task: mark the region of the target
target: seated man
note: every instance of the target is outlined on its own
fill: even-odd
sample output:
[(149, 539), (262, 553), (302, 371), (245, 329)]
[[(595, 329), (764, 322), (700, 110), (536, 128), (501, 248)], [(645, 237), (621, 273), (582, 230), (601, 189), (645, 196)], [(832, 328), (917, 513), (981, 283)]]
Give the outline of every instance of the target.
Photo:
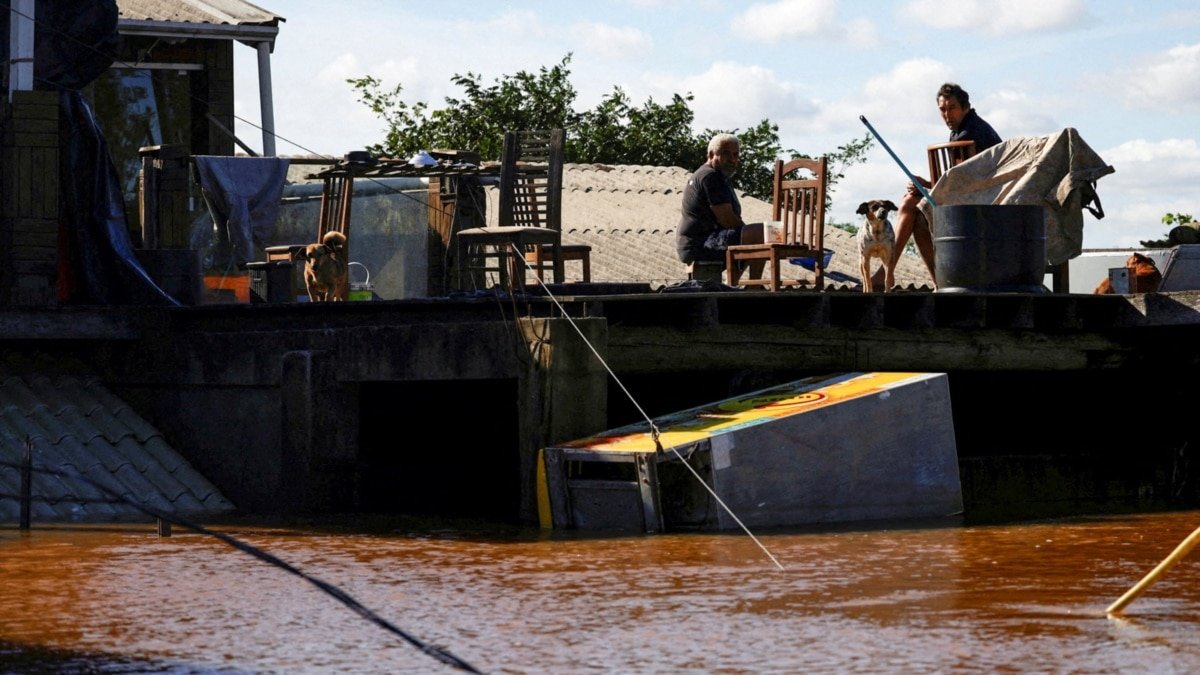
[[(719, 134), (710, 140), (707, 150), (707, 161), (692, 174), (683, 192), (681, 218), (677, 231), (677, 255), (681, 261), (688, 264), (699, 261), (724, 261), (726, 248), (742, 243), (760, 243), (764, 241), (761, 223), (745, 224), (741, 217), (741, 206), (729, 180), (740, 164), (740, 142), (732, 134)], [(755, 263), (758, 274), (751, 268), (751, 277), (761, 276), (763, 263)]]
[[(977, 114), (970, 104), (968, 93), (957, 84), (945, 83), (939, 88), (936, 99), (941, 117), (950, 130), (949, 141), (974, 140), (977, 153), (1002, 142), (993, 128)], [(931, 277), (936, 281), (933, 240), (929, 224), (917, 206), (924, 195), (910, 182), (900, 204), (897, 214), (895, 250), (899, 255), (892, 256), (889, 266), (893, 272), (911, 234)], [(922, 177), (915, 176), (927, 190), (932, 187), (931, 183)]]

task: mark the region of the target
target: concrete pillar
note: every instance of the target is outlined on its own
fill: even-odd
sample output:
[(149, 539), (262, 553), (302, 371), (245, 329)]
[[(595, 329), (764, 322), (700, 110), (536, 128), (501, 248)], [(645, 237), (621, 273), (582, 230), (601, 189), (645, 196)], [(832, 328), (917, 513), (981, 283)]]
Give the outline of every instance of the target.
[(352, 506), (354, 491), (354, 462), (357, 455), (358, 414), (355, 396), (341, 387), (336, 376), (334, 353), (327, 351), (303, 350), (283, 354), (280, 384), (282, 423), (280, 462), (279, 509), (299, 512), (345, 508)]
[(276, 156), (276, 146), (271, 68), (270, 63), (270, 55), (273, 43), (263, 41), (256, 44), (257, 55), (260, 97), (260, 111), (262, 123), (263, 153), (264, 158)]
[(520, 425), (519, 440), (521, 483), (520, 519), (527, 524), (538, 523), (536, 478), (538, 451), (546, 446), (589, 435), (604, 430), (607, 424), (608, 373), (600, 359), (607, 355), (607, 320), (601, 318), (587, 319), (559, 319), (527, 318), (520, 320), (520, 328), (526, 344), (528, 358), (519, 372), (518, 380)]
[(9, 38), (10, 52), (4, 56), (9, 60), (9, 100), (13, 101), (13, 93), (17, 91), (28, 91), (33, 89), (35, 42), (35, 0), (12, 0), (3, 11), (9, 12), (10, 33)]

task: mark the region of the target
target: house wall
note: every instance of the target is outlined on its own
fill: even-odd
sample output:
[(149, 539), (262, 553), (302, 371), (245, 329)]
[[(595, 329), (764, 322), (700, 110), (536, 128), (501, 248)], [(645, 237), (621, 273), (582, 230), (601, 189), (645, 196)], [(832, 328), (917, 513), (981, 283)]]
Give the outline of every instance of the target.
[(205, 114), (212, 114), (227, 130), (234, 128), (234, 109), (233, 42), (228, 40), (200, 39), (184, 40), (176, 43), (147, 37), (123, 36), (120, 42), (116, 65), (135, 64), (140, 62), (198, 64), (204, 66), (192, 79), (191, 101), (192, 105), (192, 141), (189, 148), (191, 154), (234, 155), (235, 144), (232, 138), (207, 120)]
[(14, 92), (12, 104), (5, 103), (0, 110), (0, 305), (49, 305), (55, 302), (58, 227), (60, 210), (58, 184), (60, 142), (58, 131), (58, 96), (57, 92), (24, 91)]

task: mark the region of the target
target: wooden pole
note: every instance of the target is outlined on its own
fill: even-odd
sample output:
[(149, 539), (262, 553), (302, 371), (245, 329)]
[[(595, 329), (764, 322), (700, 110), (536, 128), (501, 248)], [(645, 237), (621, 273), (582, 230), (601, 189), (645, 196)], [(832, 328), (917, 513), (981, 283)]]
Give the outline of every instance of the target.
[(20, 481), (20, 501), (19, 530), (29, 530), (31, 525), (31, 506), (32, 456), (33, 444), (31, 438), (26, 437), (22, 457)]
[(1106, 609), (1107, 614), (1118, 614), (1130, 603), (1167, 571), (1189, 553), (1200, 541), (1200, 528), (1197, 528), (1177, 546), (1173, 552), (1132, 588)]

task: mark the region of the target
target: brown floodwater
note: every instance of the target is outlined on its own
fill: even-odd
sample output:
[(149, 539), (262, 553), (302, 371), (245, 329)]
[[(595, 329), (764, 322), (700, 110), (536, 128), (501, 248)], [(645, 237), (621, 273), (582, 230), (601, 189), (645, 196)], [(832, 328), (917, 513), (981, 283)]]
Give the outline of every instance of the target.
[[(1114, 620), (1103, 611), (1200, 526), (1200, 511), (981, 526), (895, 526), (755, 534), (786, 569), (779, 571), (752, 539), (740, 533), (584, 537), (472, 524), (436, 528), (391, 522), (212, 526), (277, 556), (306, 573), (334, 585), (418, 640), (444, 649), (486, 673), (642, 673), (947, 672), (1195, 672), (1200, 666), (1200, 551), (1184, 559)], [(0, 526), (0, 672), (270, 672), (435, 673), (456, 672), (351, 610), (306, 581), (212, 538), (176, 528), (171, 538), (157, 538), (153, 525), (36, 527), (30, 533)]]

